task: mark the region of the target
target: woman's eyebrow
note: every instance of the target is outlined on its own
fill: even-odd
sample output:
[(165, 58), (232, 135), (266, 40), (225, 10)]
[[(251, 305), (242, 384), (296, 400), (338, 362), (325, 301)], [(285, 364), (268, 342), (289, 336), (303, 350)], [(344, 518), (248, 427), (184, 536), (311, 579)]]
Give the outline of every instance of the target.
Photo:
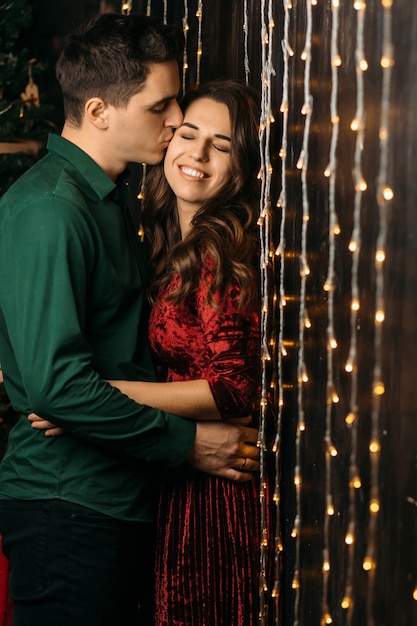
[[(182, 126), (184, 127), (185, 126), (195, 130), (199, 130), (199, 127), (189, 122), (183, 122)], [(214, 136), (217, 138), (225, 140), (231, 142), (231, 138), (227, 136), (220, 134), (215, 134)]]

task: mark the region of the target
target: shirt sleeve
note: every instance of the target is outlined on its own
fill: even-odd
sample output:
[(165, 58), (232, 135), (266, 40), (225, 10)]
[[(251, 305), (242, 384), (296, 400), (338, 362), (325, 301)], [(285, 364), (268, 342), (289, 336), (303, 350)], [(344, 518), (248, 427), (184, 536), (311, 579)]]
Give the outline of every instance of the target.
[(204, 376), (208, 381), (217, 406), (222, 418), (248, 416), (254, 408), (259, 389), (260, 375), (260, 344), (259, 317), (256, 298), (239, 309), (238, 303), (240, 291), (236, 285), (229, 286), (224, 294), (214, 293), (213, 303), (207, 303), (207, 294), (212, 278), (210, 269), (205, 268), (203, 273), (197, 294), (197, 308), (210, 359)]
[[(19, 235), (9, 238), (3, 233), (1, 241), (1, 280), (7, 280), (7, 288), (2, 290), (3, 325), (5, 329), (4, 361), (12, 359), (19, 374), (19, 382), (9, 379), (6, 384), (15, 397), (25, 398), (26, 405), (18, 407), (22, 412), (35, 412), (62, 427), (70, 433), (115, 454), (127, 454), (145, 460), (177, 465), (185, 459), (193, 443), (196, 423), (134, 402), (104, 381), (94, 368), (92, 350), (86, 338), (86, 326), (89, 322), (88, 295), (95, 288), (93, 278), (97, 261), (94, 223), (88, 224), (88, 216), (75, 212), (70, 203), (47, 197), (41, 204), (33, 200), (29, 210), (13, 211), (13, 232)], [(8, 277), (8, 268), (12, 268)]]

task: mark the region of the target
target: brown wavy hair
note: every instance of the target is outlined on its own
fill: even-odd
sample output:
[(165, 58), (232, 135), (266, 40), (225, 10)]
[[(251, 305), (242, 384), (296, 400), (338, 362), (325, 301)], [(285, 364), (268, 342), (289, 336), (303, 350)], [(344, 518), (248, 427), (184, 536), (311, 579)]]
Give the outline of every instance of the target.
[(169, 295), (169, 299), (180, 303), (192, 295), (198, 286), (204, 255), (209, 254), (215, 261), (213, 280), (207, 297), (211, 303), (214, 291), (222, 293), (230, 285), (237, 285), (240, 289), (240, 304), (257, 297), (258, 274), (257, 269), (258, 243), (257, 223), (258, 207), (258, 174), (260, 163), (258, 132), (259, 116), (259, 107), (257, 94), (253, 89), (237, 80), (217, 80), (200, 85), (185, 96), (181, 104), (183, 111), (193, 102), (202, 98), (207, 98), (226, 105), (229, 111), (232, 131), (230, 151), (232, 171), (230, 179), (216, 196), (204, 202), (194, 216), (189, 233), (182, 240), (176, 206), (176, 199), (165, 178), (162, 164), (153, 167), (148, 173), (144, 187), (143, 225), (149, 253), (151, 276), (151, 301), (161, 288), (168, 285), (175, 275), (180, 275), (179, 287)]

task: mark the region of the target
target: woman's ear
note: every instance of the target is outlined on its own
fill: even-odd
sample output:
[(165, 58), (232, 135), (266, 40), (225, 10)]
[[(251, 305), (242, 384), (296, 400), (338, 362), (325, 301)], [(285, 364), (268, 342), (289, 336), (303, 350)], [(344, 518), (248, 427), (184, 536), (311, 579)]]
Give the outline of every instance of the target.
[(98, 97), (88, 99), (84, 107), (85, 114), (85, 118), (94, 126), (99, 129), (106, 129), (108, 125), (108, 105), (103, 99)]

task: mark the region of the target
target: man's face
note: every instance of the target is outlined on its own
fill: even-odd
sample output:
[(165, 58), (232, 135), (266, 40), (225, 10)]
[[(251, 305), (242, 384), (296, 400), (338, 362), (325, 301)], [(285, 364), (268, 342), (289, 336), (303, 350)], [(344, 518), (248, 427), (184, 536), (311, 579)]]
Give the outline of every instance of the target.
[(159, 163), (163, 158), (167, 147), (173, 135), (174, 129), (181, 125), (183, 116), (180, 108), (176, 99), (180, 90), (180, 82), (178, 65), (176, 61), (160, 63), (154, 63), (149, 66), (149, 72), (143, 89), (131, 98), (126, 108), (118, 108), (110, 107), (111, 122), (108, 147), (111, 152), (111, 157), (125, 163), (132, 162), (152, 164)]

